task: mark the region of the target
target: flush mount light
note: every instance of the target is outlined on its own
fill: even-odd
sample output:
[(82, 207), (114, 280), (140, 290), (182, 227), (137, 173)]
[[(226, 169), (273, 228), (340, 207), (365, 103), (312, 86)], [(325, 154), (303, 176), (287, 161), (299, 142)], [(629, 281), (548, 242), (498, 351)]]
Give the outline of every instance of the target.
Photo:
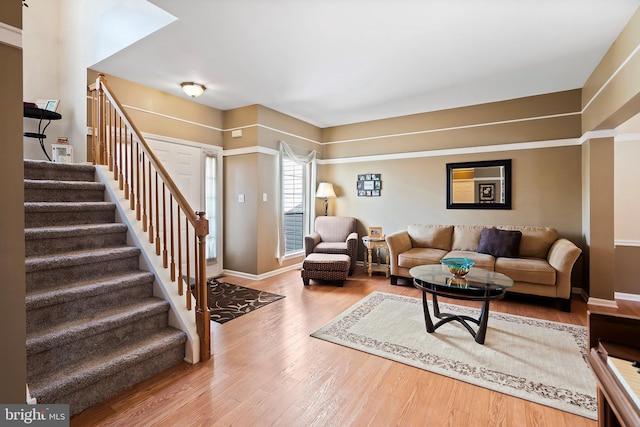
[(182, 82), (181, 86), (184, 92), (188, 95), (192, 97), (197, 97), (203, 94), (205, 90), (206, 89), (204, 85), (199, 84), (192, 82)]

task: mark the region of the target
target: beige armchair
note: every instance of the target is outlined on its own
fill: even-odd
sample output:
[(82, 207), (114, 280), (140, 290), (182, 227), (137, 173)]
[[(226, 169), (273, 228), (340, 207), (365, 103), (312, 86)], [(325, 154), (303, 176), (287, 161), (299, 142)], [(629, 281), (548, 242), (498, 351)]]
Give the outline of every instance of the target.
[(315, 231), (304, 237), (305, 256), (314, 253), (345, 254), (349, 256), (351, 261), (349, 272), (352, 276), (356, 263), (358, 239), (356, 218), (350, 217), (321, 216), (316, 218), (315, 223)]

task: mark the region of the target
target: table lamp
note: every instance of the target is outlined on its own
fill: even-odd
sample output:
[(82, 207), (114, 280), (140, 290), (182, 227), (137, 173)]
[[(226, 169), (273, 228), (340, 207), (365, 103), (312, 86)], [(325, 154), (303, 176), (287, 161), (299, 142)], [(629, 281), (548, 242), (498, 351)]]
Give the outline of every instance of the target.
[(333, 188), (333, 184), (326, 182), (320, 182), (316, 194), (316, 198), (324, 198), (324, 216), (328, 216), (328, 198), (337, 198)]

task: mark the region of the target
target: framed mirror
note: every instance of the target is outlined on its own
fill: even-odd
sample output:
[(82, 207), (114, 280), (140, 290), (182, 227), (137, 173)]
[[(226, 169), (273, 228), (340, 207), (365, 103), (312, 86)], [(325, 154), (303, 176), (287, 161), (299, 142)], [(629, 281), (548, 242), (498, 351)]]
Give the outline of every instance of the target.
[(450, 163), (446, 164), (447, 209), (511, 209), (511, 159), (502, 160)]

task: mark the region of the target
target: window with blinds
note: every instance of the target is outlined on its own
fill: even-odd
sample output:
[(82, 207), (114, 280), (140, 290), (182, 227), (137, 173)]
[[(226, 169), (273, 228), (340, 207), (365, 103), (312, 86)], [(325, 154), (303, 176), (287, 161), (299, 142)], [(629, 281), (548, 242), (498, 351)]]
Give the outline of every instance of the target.
[(285, 157), (283, 160), (282, 178), (283, 182), (283, 218), (285, 241), (285, 255), (303, 250), (304, 225), (305, 207), (305, 167)]

